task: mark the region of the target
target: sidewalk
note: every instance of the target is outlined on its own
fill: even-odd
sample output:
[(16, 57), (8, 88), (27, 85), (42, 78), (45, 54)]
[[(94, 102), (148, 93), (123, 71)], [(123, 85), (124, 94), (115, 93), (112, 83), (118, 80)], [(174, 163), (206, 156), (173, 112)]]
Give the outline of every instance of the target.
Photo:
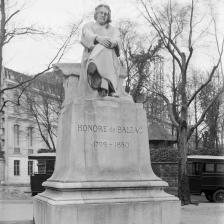
[(0, 224), (32, 224), (33, 214), (33, 204), (32, 200), (0, 200)]
[(191, 205), (183, 206), (181, 209), (181, 223), (179, 224), (224, 224), (224, 204), (222, 203), (203, 203), (203, 202), (198, 205)]
[[(188, 205), (181, 208), (181, 224), (224, 224), (224, 203), (213, 203), (203, 202), (198, 205)], [(0, 200), (0, 224), (32, 224), (33, 214), (33, 205), (32, 200)]]

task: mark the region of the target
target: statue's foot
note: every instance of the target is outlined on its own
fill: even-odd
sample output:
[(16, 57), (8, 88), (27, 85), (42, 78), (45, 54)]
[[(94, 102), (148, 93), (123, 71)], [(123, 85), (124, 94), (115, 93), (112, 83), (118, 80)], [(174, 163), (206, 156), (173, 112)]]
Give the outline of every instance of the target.
[(111, 93), (110, 92), (109, 96), (114, 97), (119, 97), (119, 95), (115, 92)]
[(96, 65), (92, 62), (90, 62), (87, 69), (87, 73), (91, 75), (95, 73), (97, 70), (97, 69)]
[(107, 96), (108, 95), (108, 91), (105, 89), (100, 89), (102, 90), (98, 91), (100, 96), (103, 97)]

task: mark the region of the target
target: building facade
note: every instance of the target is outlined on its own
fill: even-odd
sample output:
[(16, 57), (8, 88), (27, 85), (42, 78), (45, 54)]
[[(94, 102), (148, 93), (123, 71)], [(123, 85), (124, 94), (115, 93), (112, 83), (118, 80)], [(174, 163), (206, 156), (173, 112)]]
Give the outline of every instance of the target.
[[(43, 135), (47, 138), (49, 138), (48, 133), (42, 129), (42, 134), (40, 131), (40, 127), (45, 125), (42, 120), (39, 120), (39, 124), (37, 124), (37, 120), (29, 109), (35, 106), (27, 104), (27, 97), (25, 97), (25, 90), (21, 96), (21, 91), (24, 86), (21, 86), (18, 91), (18, 88), (11, 90), (5, 91), (2, 97), (2, 101), (10, 100), (1, 112), (1, 133), (0, 137), (1, 141), (0, 170), (0, 183), (5, 185), (16, 184), (25, 184), (29, 185), (30, 181), (30, 175), (37, 171), (37, 166), (36, 161), (27, 159), (29, 155), (36, 153), (41, 149), (47, 149), (49, 148), (45, 141), (43, 141)], [(29, 88), (28, 93), (33, 92), (29, 95), (34, 103), (36, 102), (40, 111), (45, 109), (41, 105), (43, 94), (44, 92), (46, 96), (53, 96), (54, 88), (55, 88), (54, 84), (48, 82), (44, 74), (44, 78), (33, 81), (32, 85)], [(3, 88), (12, 86), (29, 78), (30, 77), (6, 68), (4, 68), (2, 78)], [(56, 128), (56, 121), (53, 128)], [(42, 116), (42, 111), (38, 116)]]

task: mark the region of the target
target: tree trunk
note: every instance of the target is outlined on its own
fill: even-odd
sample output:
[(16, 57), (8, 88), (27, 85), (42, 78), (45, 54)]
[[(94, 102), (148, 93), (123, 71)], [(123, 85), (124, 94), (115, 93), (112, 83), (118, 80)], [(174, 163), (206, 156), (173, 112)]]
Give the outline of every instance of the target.
[[(199, 122), (198, 121), (197, 116), (198, 118), (197, 113), (198, 109), (197, 108), (197, 96), (195, 97), (194, 106), (194, 111), (195, 119), (195, 123)], [(198, 148), (198, 127), (196, 127), (195, 132), (195, 149), (197, 152)]]
[[(3, 110), (2, 106), (3, 102), (2, 101), (2, 79), (3, 81), (2, 73), (3, 67), (2, 69), (3, 59), (3, 48), (5, 37), (5, 22), (6, 18), (5, 11), (5, 0), (1, 0), (0, 7), (1, 16), (0, 25), (0, 109), (0, 129), (2, 126), (2, 108)], [(2, 136), (0, 136), (0, 154), (2, 150)]]
[(3, 52), (3, 48), (5, 37), (5, 23), (6, 19), (5, 8), (5, 0), (1, 0), (0, 7), (1, 14), (0, 27), (0, 89), (2, 86), (2, 82), (1, 84), (2, 79), (1, 74), (2, 76), (2, 68), (3, 54), (2, 56)]
[(180, 128), (178, 130), (179, 134), (178, 135), (178, 149), (179, 153), (178, 170), (178, 196), (181, 201), (182, 205), (186, 205), (191, 203), (190, 196), (189, 182), (187, 172), (187, 127), (186, 122), (185, 124), (181, 124)]

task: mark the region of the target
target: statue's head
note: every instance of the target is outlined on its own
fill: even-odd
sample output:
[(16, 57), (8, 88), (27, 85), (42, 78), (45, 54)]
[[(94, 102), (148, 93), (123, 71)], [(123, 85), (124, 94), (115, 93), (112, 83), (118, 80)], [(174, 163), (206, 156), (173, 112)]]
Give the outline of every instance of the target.
[(102, 4), (98, 5), (95, 9), (94, 18), (100, 25), (109, 24), (111, 21), (111, 10), (109, 6), (104, 4)]

